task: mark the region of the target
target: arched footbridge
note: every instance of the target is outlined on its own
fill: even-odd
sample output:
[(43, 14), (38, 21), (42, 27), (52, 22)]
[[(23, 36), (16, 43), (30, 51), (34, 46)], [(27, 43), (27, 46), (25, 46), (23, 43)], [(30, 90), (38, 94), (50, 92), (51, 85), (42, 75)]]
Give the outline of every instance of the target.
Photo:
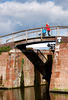
[[(30, 29), (20, 31), (12, 33), (6, 35), (0, 36), (0, 45), (1, 43), (0, 47), (4, 46), (8, 46), (9, 44), (13, 49), (14, 47), (20, 49), (33, 64), (37, 69), (43, 76), (43, 78), (47, 80), (49, 83), (50, 81), (51, 71), (52, 65), (52, 61), (50, 61), (47, 59), (45, 57), (41, 51), (39, 50), (37, 50), (37, 53), (33, 51), (35, 50), (31, 48), (32, 49), (27, 49), (26, 46), (29, 45), (34, 44), (45, 43), (49, 44), (46, 46), (49, 46), (52, 51), (54, 52), (55, 44), (57, 43), (64, 42), (68, 42), (68, 26), (50, 26), (51, 32), (50, 30), (50, 35), (49, 37), (46, 31), (45, 36), (43, 36), (42, 29), (47, 27), (42, 27)], [(38, 51), (46, 60), (46, 63), (43, 62), (38, 55)]]

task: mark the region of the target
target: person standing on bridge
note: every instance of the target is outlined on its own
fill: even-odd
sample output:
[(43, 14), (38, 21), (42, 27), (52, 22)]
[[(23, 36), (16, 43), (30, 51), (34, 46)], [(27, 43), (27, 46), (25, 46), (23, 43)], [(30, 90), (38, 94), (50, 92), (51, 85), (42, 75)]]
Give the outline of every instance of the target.
[(48, 34), (48, 36), (50, 36), (49, 32), (50, 34), (50, 28), (48, 24), (49, 23), (46, 23), (46, 27)]
[(46, 34), (46, 29), (42, 28), (42, 36), (45, 36)]

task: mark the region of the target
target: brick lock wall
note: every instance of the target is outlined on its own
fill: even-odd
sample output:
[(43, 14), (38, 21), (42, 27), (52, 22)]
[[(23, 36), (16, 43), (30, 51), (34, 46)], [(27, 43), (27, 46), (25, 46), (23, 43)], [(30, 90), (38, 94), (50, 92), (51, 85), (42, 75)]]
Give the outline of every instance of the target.
[[(0, 56), (0, 87), (12, 88), (19, 87), (20, 87), (21, 83), (21, 72), (22, 63), (22, 59), (24, 59), (23, 69), (22, 70), (23, 70), (24, 78), (23, 76), (24, 80), (24, 86), (33, 86), (34, 85), (35, 77), (35, 73), (34, 66), (29, 60), (28, 58), (27, 60), (27, 58), (22, 52), (17, 49), (13, 49), (9, 52), (2, 52), (2, 54)], [(45, 82), (42, 78), (42, 75), (39, 73), (38, 73), (40, 77), (39, 78), (40, 82), (40, 86), (42, 84), (46, 84), (46, 80)], [(47, 55), (51, 55), (51, 52), (49, 51), (42, 51), (45, 57), (47, 58)], [(39, 57), (45, 62), (45, 60), (39, 53)]]
[(53, 61), (52, 72), (50, 86), (50, 90), (54, 90), (55, 92), (55, 90), (66, 91), (67, 90), (68, 92), (68, 43), (64, 43), (62, 44), (57, 44), (55, 48), (55, 51)]
[(3, 85), (4, 85), (6, 78), (6, 67), (8, 58), (8, 54), (6, 53), (2, 53), (0, 56), (0, 86)]
[[(16, 53), (12, 51), (10, 52), (3, 52), (0, 56), (0, 84), (1, 82), (0, 87), (12, 88), (16, 87), (20, 87), (21, 71), (21, 67), (22, 63), (19, 67), (19, 62), (17, 61), (21, 58), (19, 57), (18, 56), (18, 52)], [(1, 78), (2, 76), (2, 80)], [(17, 57), (17, 58), (16, 59), (16, 57)]]

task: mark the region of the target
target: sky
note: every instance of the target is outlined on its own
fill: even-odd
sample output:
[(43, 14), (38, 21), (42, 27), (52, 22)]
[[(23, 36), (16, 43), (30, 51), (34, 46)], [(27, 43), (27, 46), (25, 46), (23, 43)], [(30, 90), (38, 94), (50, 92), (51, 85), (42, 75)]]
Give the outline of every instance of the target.
[(64, 26), (68, 25), (68, 0), (0, 0), (0, 36), (7, 34), (9, 34), (13, 32), (19, 31), (21, 30), (34, 28), (39, 27), (45, 27), (45, 23), (49, 23), (50, 26), (61, 25), (66, 25)]

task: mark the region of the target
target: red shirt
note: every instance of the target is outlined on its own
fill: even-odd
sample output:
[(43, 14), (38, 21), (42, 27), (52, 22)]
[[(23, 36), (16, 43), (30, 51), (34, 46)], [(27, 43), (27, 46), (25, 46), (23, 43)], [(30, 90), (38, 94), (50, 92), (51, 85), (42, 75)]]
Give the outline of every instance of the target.
[(50, 31), (49, 25), (46, 25), (47, 29), (46, 27), (47, 31)]

